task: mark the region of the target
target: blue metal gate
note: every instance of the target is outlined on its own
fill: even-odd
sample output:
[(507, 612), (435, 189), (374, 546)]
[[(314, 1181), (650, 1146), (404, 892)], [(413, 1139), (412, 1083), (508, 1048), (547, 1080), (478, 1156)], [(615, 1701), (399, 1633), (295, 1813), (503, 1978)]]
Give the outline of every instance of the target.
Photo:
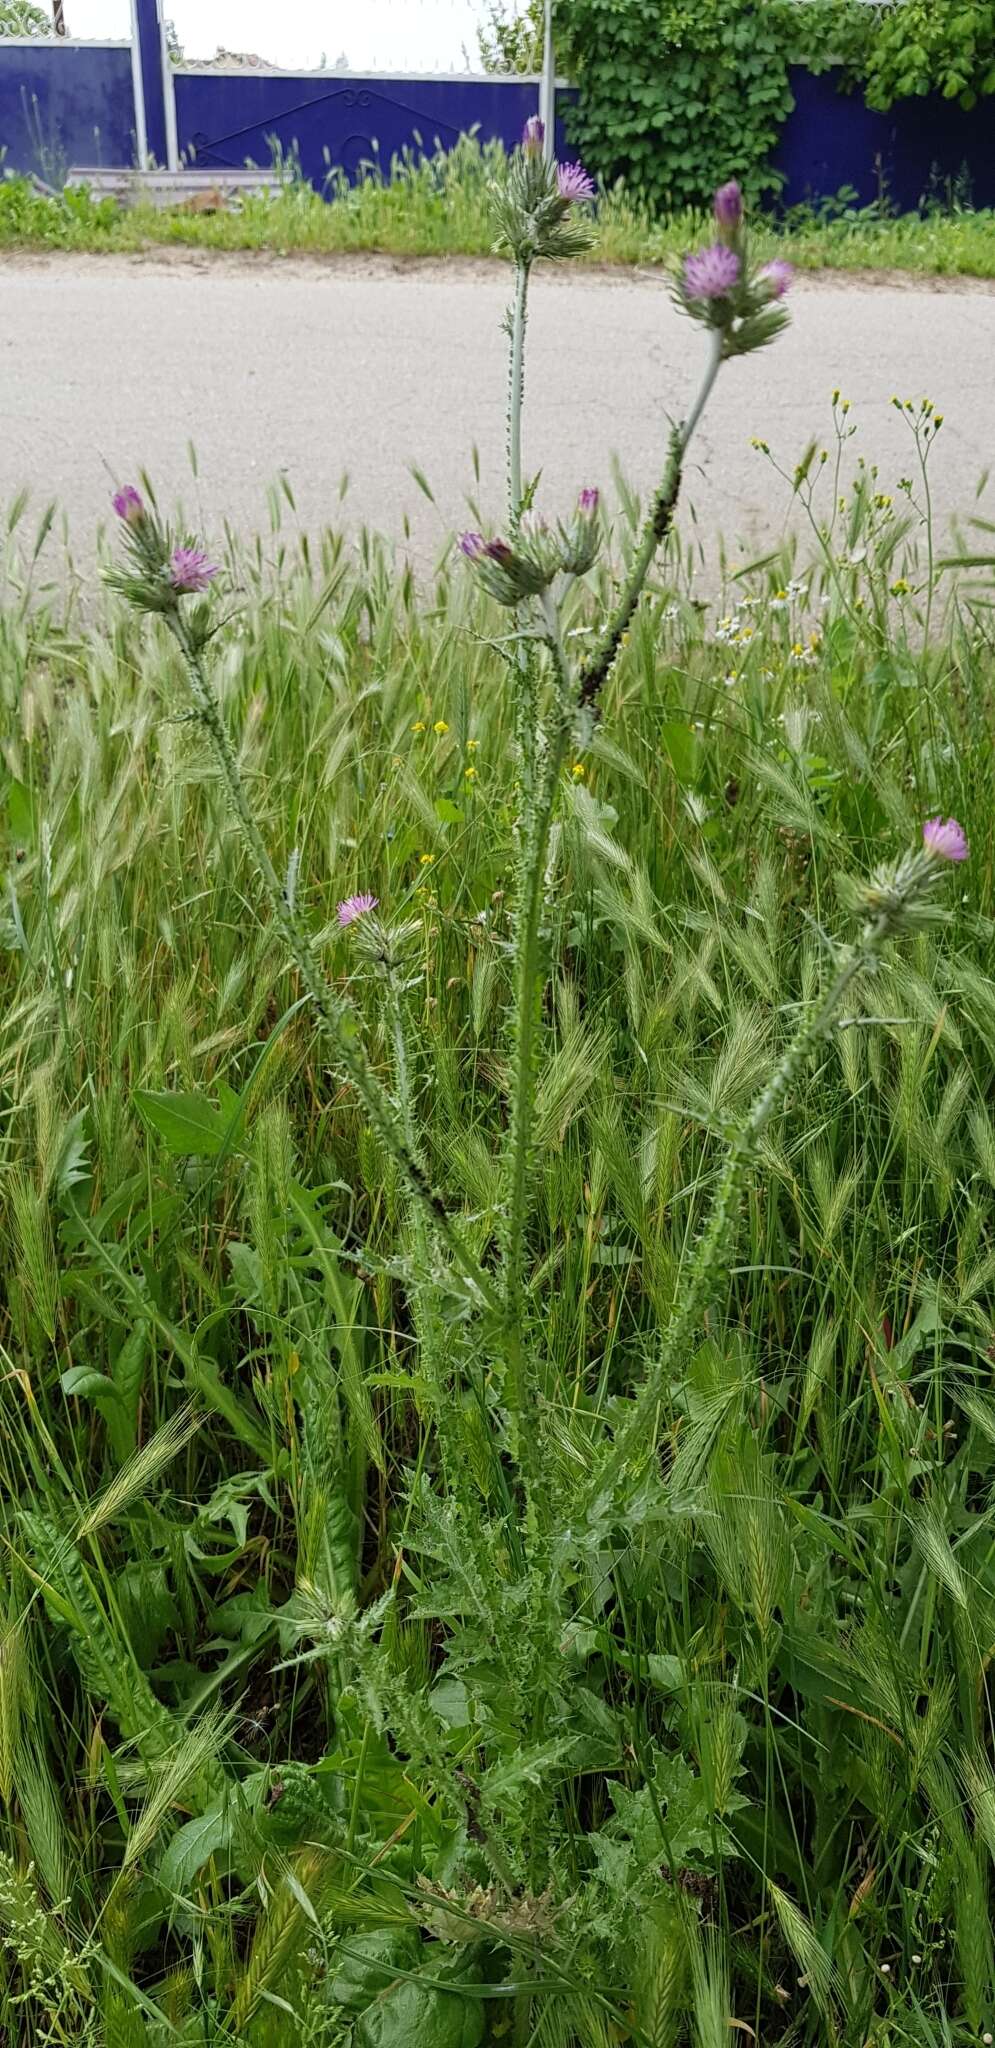
[(320, 188), (331, 169), (353, 177), (362, 165), (379, 161), (387, 171), (392, 157), (403, 151), (453, 146), (461, 134), (475, 128), (482, 140), (497, 138), (509, 145), (519, 137), (525, 119), (537, 106), (538, 80), (520, 78), (503, 80), (469, 75), (440, 78), (381, 75), (375, 78), (325, 72), (293, 77), (277, 72), (221, 66), (180, 67), (174, 75), (178, 140), (181, 157), (202, 168), (232, 169), (270, 163), (276, 146), (285, 157), (294, 154), (305, 177)]

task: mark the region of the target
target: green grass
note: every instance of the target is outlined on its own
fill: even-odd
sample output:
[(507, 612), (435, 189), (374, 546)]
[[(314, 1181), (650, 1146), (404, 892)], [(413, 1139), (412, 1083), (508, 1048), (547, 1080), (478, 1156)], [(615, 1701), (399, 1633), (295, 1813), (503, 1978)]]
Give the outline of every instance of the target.
[[(930, 533), (921, 483), (894, 504), (857, 464), (839, 411), (839, 461), (813, 473), (813, 547), (745, 570), (703, 611), (675, 543), (635, 621), (597, 727), (565, 772), (548, 902), (535, 1208), (528, 1248), (536, 1397), (530, 1512), (515, 1498), (498, 1350), (452, 1283), (418, 1281), (430, 1323), (412, 1326), (409, 1283), (424, 1252), (390, 1162), (328, 1067), (194, 726), (176, 650), (161, 627), (62, 577), (53, 530), (13, 508), (0, 587), (3, 915), (0, 931), (0, 1522), (5, 1558), (0, 1674), (0, 2037), (7, 2045), (338, 2044), (338, 2048), (646, 2048), (745, 2041), (968, 2048), (995, 2013), (989, 1910), (995, 1822), (989, 1665), (995, 1641), (993, 1124), (995, 860), (991, 614), (941, 570), (924, 651)], [(496, 1155), (506, 1117), (510, 904), (518, 808), (503, 614), (483, 608), (449, 554), (423, 589), (375, 537), (300, 533), (290, 500), (258, 542), (208, 535), (225, 569), (211, 659), (254, 813), (389, 1086), (397, 1064), (382, 971), (335, 917), (337, 900), (362, 887), (408, 927), (399, 1019), (432, 1173), (485, 1262), (498, 1229)], [(729, 1284), (661, 1402), (659, 1459), (633, 1492), (621, 1531), (584, 1486), (666, 1323), (703, 1220), (724, 1135), (764, 1079), (852, 920), (838, 882), (917, 842), (923, 816), (959, 816), (973, 843), (935, 924), (895, 947), (771, 1124), (739, 1216)], [(602, 569), (576, 597), (572, 629), (590, 620)], [(611, 566), (627, 551), (636, 508), (623, 502)]]
[[(289, 178), (273, 196), (248, 197), (238, 212), (204, 215), (155, 211), (146, 205), (129, 211), (74, 191), (49, 200), (19, 178), (0, 183), (0, 246), (133, 253), (158, 246), (325, 255), (370, 251), (409, 257), (487, 256), (494, 240), (486, 189), (489, 179), (502, 172), (503, 151), (465, 138), (454, 152), (394, 161), (387, 175), (373, 170), (354, 186), (338, 180), (328, 204), (309, 187)], [(995, 277), (995, 214), (935, 205), (915, 214), (895, 215), (886, 203), (861, 208), (844, 196), (817, 209), (797, 208), (780, 221), (768, 219), (761, 229), (773, 248), (803, 269), (896, 270), (925, 275)], [(701, 238), (707, 227), (706, 216), (690, 213), (657, 221), (619, 189), (605, 193), (598, 203), (598, 241), (586, 260), (593, 264), (650, 265), (667, 263)]]

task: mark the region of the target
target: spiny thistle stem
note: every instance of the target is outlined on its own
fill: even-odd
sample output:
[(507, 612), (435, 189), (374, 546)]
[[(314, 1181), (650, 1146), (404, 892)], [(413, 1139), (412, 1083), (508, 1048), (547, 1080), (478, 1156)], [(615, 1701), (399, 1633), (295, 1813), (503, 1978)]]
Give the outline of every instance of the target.
[(516, 265), (515, 297), (509, 312), (510, 354), (509, 377), (508, 442), (509, 521), (513, 534), (517, 529), (522, 507), (522, 415), (524, 396), (524, 352), (531, 264), (521, 258)]
[[(519, 530), (522, 501), (522, 418), (524, 398), (524, 355), (531, 263), (520, 257), (515, 266), (515, 294), (507, 315), (507, 331), (510, 339), (507, 435), (509, 529), (513, 535)], [(535, 763), (538, 692), (537, 664), (533, 649), (522, 642), (516, 650), (515, 737), (522, 778), (523, 803), (526, 813), (530, 810), (535, 794)], [(524, 613), (519, 622), (524, 627)]]
[(541, 782), (528, 818), (516, 919), (513, 996), (514, 1042), (507, 1204), (507, 1224), (503, 1281), (509, 1315), (516, 1320), (523, 1287), (528, 1180), (534, 1115), (536, 1052), (541, 1022), (542, 982), (539, 937), (548, 853), (558, 785), (570, 734), (571, 691), (564, 661), (557, 612), (550, 592), (543, 596), (547, 642), (555, 669), (556, 707), (547, 735)]
[(723, 336), (717, 329), (710, 333), (709, 360), (697, 398), (684, 424), (672, 428), (665, 471), (656, 493), (643, 532), (612, 617), (581, 672), (580, 702), (588, 707), (594, 705), (614, 663), (623, 636), (635, 612), (656, 553), (670, 531), (680, 491), (684, 458), (715, 384), (722, 361)]
[(841, 953), (837, 971), (825, 995), (805, 1019), (730, 1142), (705, 1225), (654, 1364), (607, 1456), (601, 1461), (585, 1495), (585, 1509), (606, 1498), (624, 1480), (627, 1485), (656, 1450), (655, 1415), (673, 1374), (686, 1354), (708, 1308), (716, 1301), (729, 1274), (736, 1233), (736, 1210), (764, 1128), (783, 1101), (810, 1054), (837, 1020), (853, 982), (873, 964), (886, 941), (900, 929), (911, 907), (925, 891), (934, 869), (927, 855), (919, 854), (906, 858), (856, 942)]
[(374, 1074), (360, 1046), (351, 1007), (334, 994), (317, 961), (309, 935), (289, 905), (246, 795), (227, 729), (205, 669), (200, 649), (178, 610), (166, 613), (166, 621), (183, 654), (197, 717), (212, 746), (219, 765), (229, 806), (257, 869), (276, 924), (307, 991), (318, 1026), (333, 1049), (335, 1063), (354, 1089), (371, 1124), (398, 1166), (409, 1194), (425, 1215), (431, 1229), (480, 1298), (494, 1308), (499, 1304), (492, 1283), (463, 1243), (459, 1232), (409, 1141), (404, 1117)]
[(393, 972), (389, 971), (386, 978), (386, 1005), (390, 1027), (397, 1100), (403, 1121), (406, 1141), (412, 1156), (420, 1156), (420, 1146), (412, 1093), (408, 1049), (400, 995)]

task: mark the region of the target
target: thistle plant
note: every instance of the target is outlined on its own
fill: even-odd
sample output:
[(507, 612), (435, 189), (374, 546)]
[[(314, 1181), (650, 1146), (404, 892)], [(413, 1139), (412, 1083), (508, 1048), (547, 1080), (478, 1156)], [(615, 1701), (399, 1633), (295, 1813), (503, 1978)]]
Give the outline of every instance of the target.
[[(742, 1859), (717, 1920), (751, 1895), (747, 1948), (768, 2005), (735, 2023), (773, 2040), (781, 1996), (822, 2002), (840, 2039), (832, 2001), (853, 1997), (846, 2038), (870, 2038), (859, 1907), (813, 1924), (838, 1837), (832, 1783), (808, 1919), (785, 1886), (810, 1899), (787, 1825), (768, 1831), (772, 1661), (786, 1605), (795, 1631), (783, 1697), (800, 1720), (830, 1572), (864, 1570), (864, 1463), (859, 1461), (860, 1517), (835, 1500), (794, 1601), (795, 1554), (774, 1453), (789, 1444), (793, 1417), (782, 1385), (777, 1436), (763, 1380), (729, 1457), (720, 1429), (744, 1383), (737, 1348), (744, 1246), (784, 1133), (837, 1056), (861, 1096), (859, 1033), (869, 992), (897, 981), (903, 937), (925, 950), (944, 916), (938, 893), (969, 855), (956, 818), (928, 817), (919, 847), (840, 891), (857, 936), (829, 934), (823, 904), (794, 1007), (770, 1007), (778, 1051), (747, 1049), (738, 1106), (698, 1117), (690, 1173), (648, 1168), (616, 1101), (641, 1086), (620, 1068), (605, 1079), (590, 1148), (573, 1139), (590, 1265), (557, 1261), (556, 1228), (541, 1212), (562, 1161), (538, 1156), (555, 1048), (547, 1009), (570, 1039), (555, 859), (597, 806), (571, 789), (570, 761), (613, 714), (611, 677), (676, 514), (687, 451), (723, 366), (775, 340), (787, 318), (788, 273), (753, 261), (738, 186), (719, 188), (711, 237), (675, 270), (671, 290), (705, 363), (686, 418), (660, 423), (660, 473), (645, 520), (608, 601), (592, 579), (608, 545), (603, 498), (592, 481), (567, 505), (548, 505), (522, 474), (521, 415), (528, 288), (535, 263), (569, 256), (594, 229), (587, 173), (546, 162), (535, 122), (494, 201), (515, 278), (509, 333), (508, 501), (499, 529), (462, 534), (457, 564), (510, 629), (486, 644), (501, 734), (514, 734), (513, 828), (500, 852), (500, 908), (478, 911), (487, 1036), (486, 1105), (458, 1127), (459, 987), (433, 1041), (428, 956), (459, 938), (459, 921), (426, 892), (418, 913), (395, 897), (390, 861), (334, 888), (325, 932), (313, 937), (297, 852), (281, 874), (247, 790), (216, 680), (215, 649), (231, 642), (222, 573), (193, 535), (175, 534), (134, 486), (115, 496), (125, 559), (111, 579), (186, 678), (189, 720), (207, 744), (269, 918), (335, 1079), (363, 1114), (355, 1179), (389, 1221), (337, 1226), (292, 1174), (289, 1120), (265, 1111), (251, 1229), (287, 1287), (261, 1304), (248, 1245), (236, 1243), (245, 1310), (271, 1355), (256, 1381), (275, 1435), (292, 1418), (294, 1486), (312, 1490), (292, 1590), (260, 1655), (305, 1687), (324, 1677), (332, 1754), (316, 1772), (295, 1760), (258, 1825), (305, 1835), (284, 1876), (265, 1862), (267, 1896), (238, 1980), (223, 2038), (269, 2039), (265, 2008), (296, 2010), (298, 1962), (319, 1965), (321, 2009), (343, 2041), (436, 2039), (408, 2016), (459, 2012), (461, 2048), (492, 2038), (578, 2047), (678, 2038), (690, 2001), (702, 2040), (728, 2032), (733, 1996), (725, 1952), (698, 1925), (713, 1912), (726, 1858)], [(946, 1422), (928, 1419), (904, 1370), (905, 1347), (886, 1358), (881, 1549), (891, 1575), (902, 1514), (945, 1599), (959, 1603), (969, 1576), (942, 1530)], [(859, 1688), (850, 1605), (832, 1669), (816, 1671), (819, 1728), (840, 1700), (865, 1795), (887, 1816), (898, 1757), (911, 1803), (934, 1723), (892, 1703), (900, 1678), (914, 1702), (925, 1689), (903, 1636)], [(816, 1524), (806, 1431), (834, 1352), (825, 1317), (812, 1338), (796, 1444), (800, 1535)], [(615, 1176), (629, 1220), (658, 1172), (661, 1211), (690, 1198), (688, 1229), (634, 1225), (635, 1251), (599, 1235)], [(205, 1371), (201, 1381), (279, 1490), (286, 1471), (235, 1393)], [(92, 1603), (80, 1604), (73, 1655), (127, 1737), (136, 1729), (93, 1655)], [(639, 1364), (609, 1362), (618, 1269), (644, 1275), (628, 1334)], [(602, 1367), (584, 1321), (587, 1279), (602, 1249), (613, 1294)], [(149, 1689), (139, 1718), (156, 1767), (174, 1723)], [(958, 1933), (974, 2011), (983, 2016), (986, 1957), (968, 1930)], [(728, 799), (744, 848), (742, 891), (769, 889), (768, 864)], [(936, 1495), (912, 1498), (905, 1473), (933, 1433)], [(40, 1518), (22, 1520), (45, 1585), (64, 1592)], [(789, 706), (774, 743), (800, 753), (814, 699)], [(577, 1312), (575, 1384), (545, 1339)], [(418, 746), (450, 748), (449, 723), (418, 706)], [(958, 1822), (956, 1865), (982, 1897), (977, 1846)], [(991, 1774), (979, 1745), (962, 1773), (988, 1812)], [(777, 1259), (755, 1235), (749, 1261), (775, 1300)], [(957, 1799), (934, 1772), (930, 1797), (952, 1839)], [(799, 1801), (798, 1838), (809, 1846), (815, 1770)], [(596, 1010), (597, 947), (574, 989)], [(736, 915), (719, 907), (717, 943), (741, 941)], [(765, 1785), (751, 1815), (745, 1788), (757, 1752)], [(982, 1116), (975, 1119), (989, 1184), (994, 1141)], [(743, 1040), (733, 1014), (723, 1026), (733, 1069)], [(476, 1991), (507, 1979), (486, 2022)], [(101, 1284), (129, 1283), (117, 1246)], [(705, 817), (696, 791), (677, 839)], [(957, 1616), (951, 1640), (967, 1660), (970, 1633)], [(922, 1914), (947, 1912), (939, 1878)], [(674, 1016), (658, 983), (662, 1039)], [(367, 1996), (377, 2027), (350, 2018)], [(646, 1095), (666, 1100), (658, 1066)]]
[[(587, 198), (589, 182), (579, 166), (559, 166), (543, 159), (541, 124), (531, 121), (496, 204), (501, 240), (516, 264), (516, 291), (509, 321), (511, 348), (509, 412), (509, 538), (463, 534), (459, 547), (481, 583), (499, 603), (517, 609), (531, 602), (535, 615), (530, 636), (545, 646), (550, 674), (549, 709), (542, 713), (534, 652), (521, 654), (514, 673), (518, 696), (516, 726), (523, 763), (523, 811), (514, 946), (511, 1106), (505, 1168), (504, 1298), (508, 1319), (521, 1319), (542, 980), (540, 950), (543, 886), (560, 778), (568, 747), (589, 727), (658, 551), (672, 528), (680, 491), (684, 460), (723, 363), (772, 343), (786, 324), (787, 266), (752, 265), (742, 194), (733, 180), (715, 194), (716, 242), (688, 256), (674, 277), (674, 297), (681, 311), (707, 331), (708, 356), (697, 396), (685, 420), (670, 426), (664, 471), (615, 605), (596, 632), (593, 651), (573, 670), (565, 657), (561, 610), (569, 585), (592, 566), (598, 552), (598, 492), (590, 486), (581, 493), (570, 529), (549, 527), (532, 508), (522, 512), (521, 435), (522, 355), (529, 275), (535, 257), (576, 254), (578, 238), (564, 213), (568, 195)], [(527, 643), (531, 628), (519, 615), (519, 630)]]
[[(521, 488), (521, 406), (527, 294), (533, 263), (569, 257), (588, 245), (593, 225), (578, 209), (595, 195), (581, 165), (559, 165), (545, 152), (542, 122), (533, 117), (494, 201), (500, 241), (515, 265), (515, 295), (508, 323), (510, 343), (508, 537), (466, 531), (458, 541), (460, 555), (487, 595), (515, 614), (518, 654), (508, 667), (524, 768), (515, 881), (507, 1134), (503, 1150), (498, 1274), (480, 1263), (434, 1183), (419, 1130), (405, 1030), (402, 954), (412, 929), (386, 919), (369, 891), (342, 900), (337, 914), (383, 979), (394, 1086), (385, 1088), (360, 1042), (354, 1011), (323, 973), (296, 903), (296, 869), (282, 884), (254, 817), (208, 669), (214, 626), (210, 597), (219, 570), (191, 537), (175, 537), (133, 485), (114, 497), (129, 564), (109, 579), (137, 609), (161, 616), (184, 660), (195, 718), (215, 751), (228, 803), (256, 869), (273, 917), (334, 1061), (401, 1176), (415, 1215), (419, 1269), (425, 1281), (432, 1244), (461, 1282), (470, 1313), (487, 1310), (504, 1377), (505, 1429), (528, 1491), (537, 1474), (536, 1377), (530, 1362), (530, 1290), (526, 1278), (537, 1078), (545, 985), (544, 920), (551, 839), (568, 751), (582, 744), (600, 710), (603, 692), (658, 551), (673, 527), (686, 454), (723, 364), (770, 344), (786, 326), (786, 265), (752, 263), (742, 194), (734, 181), (715, 192), (715, 241), (687, 256), (672, 278), (675, 303), (707, 336), (707, 357), (696, 399), (684, 420), (669, 423), (663, 472), (615, 601), (594, 632), (592, 650), (578, 662), (567, 655), (563, 608), (572, 588), (595, 565), (602, 543), (599, 491), (585, 485), (570, 515), (549, 521)], [(829, 991), (807, 1018), (742, 1125), (729, 1133), (726, 1160), (701, 1239), (661, 1343), (660, 1357), (591, 1490), (599, 1494), (626, 1470), (633, 1445), (643, 1437), (659, 1384), (722, 1286), (738, 1201), (763, 1128), (819, 1037), (831, 1029), (853, 981), (872, 966), (884, 944), (918, 917), (943, 858), (958, 858), (954, 821), (927, 825), (924, 851), (874, 883), (876, 910), (858, 942), (841, 956)], [(439, 1268), (430, 1279), (431, 1325), (437, 1332)]]

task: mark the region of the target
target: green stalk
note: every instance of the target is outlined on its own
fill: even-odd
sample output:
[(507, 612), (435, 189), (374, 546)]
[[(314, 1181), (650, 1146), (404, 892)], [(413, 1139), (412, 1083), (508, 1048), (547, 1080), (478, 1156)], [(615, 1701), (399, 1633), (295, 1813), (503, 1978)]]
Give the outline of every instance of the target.
[(595, 648), (580, 672), (580, 702), (585, 705), (594, 704), (615, 660), (623, 636), (635, 612), (656, 553), (671, 529), (681, 486), (684, 458), (715, 384), (723, 358), (723, 331), (714, 328), (709, 334), (710, 348), (705, 374), (692, 410), (681, 426), (672, 428), (664, 474), (651, 506), (640, 543), (633, 558), (614, 613)]
[[(509, 529), (512, 536), (519, 530), (522, 502), (522, 417), (524, 397), (524, 353), (531, 261), (520, 257), (516, 264), (515, 296), (508, 313), (507, 328), (510, 338), (508, 422), (508, 501)], [(521, 767), (524, 815), (529, 818), (535, 797), (538, 708), (538, 663), (534, 648), (522, 640), (515, 652), (515, 739)], [(515, 614), (519, 630), (524, 634), (526, 623), (525, 608)]]
[(230, 808), (257, 869), (277, 927), (307, 991), (319, 1029), (332, 1048), (336, 1066), (353, 1087), (372, 1126), (399, 1167), (407, 1192), (420, 1208), (435, 1235), (481, 1299), (496, 1308), (499, 1303), (493, 1285), (467, 1248), (408, 1138), (403, 1117), (374, 1074), (358, 1041), (354, 1011), (331, 989), (316, 958), (310, 937), (288, 902), (247, 799), (231, 741), (203, 663), (201, 652), (181, 615), (175, 611), (167, 614), (167, 623), (183, 654), (198, 718), (215, 752)]
[(524, 394), (524, 350), (531, 262), (520, 257), (516, 264), (515, 296), (508, 317), (511, 345), (509, 378), (508, 455), (509, 517), (512, 534), (517, 530), (522, 504), (522, 413)]
[(541, 786), (529, 818), (523, 860), (523, 885), (517, 908), (515, 936), (513, 1011), (515, 1036), (509, 1143), (510, 1163), (507, 1200), (507, 1234), (504, 1264), (505, 1301), (511, 1321), (520, 1328), (520, 1305), (523, 1286), (528, 1177), (531, 1157), (535, 1086), (536, 1048), (541, 1023), (542, 987), (539, 935), (549, 846), (559, 780), (570, 734), (570, 687), (566, 673), (555, 603), (547, 590), (543, 598), (548, 644), (555, 668), (557, 710), (549, 733)]

